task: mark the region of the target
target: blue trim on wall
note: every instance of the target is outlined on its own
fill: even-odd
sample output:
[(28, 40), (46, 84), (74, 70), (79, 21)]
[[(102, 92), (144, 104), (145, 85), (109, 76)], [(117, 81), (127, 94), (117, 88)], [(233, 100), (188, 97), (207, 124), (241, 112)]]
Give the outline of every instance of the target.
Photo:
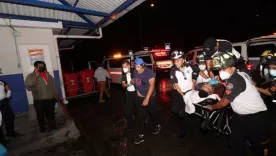
[(27, 106), (29, 105), (28, 102), (26, 91), (24, 83), (24, 79), (23, 74), (15, 74), (13, 75), (6, 75), (0, 76), (0, 80), (2, 80), (8, 83), (10, 87), (12, 92), (12, 96), (10, 102), (12, 108), (14, 112), (18, 113), (21, 112), (28, 112), (29, 107)]
[(65, 98), (63, 97), (62, 97), (61, 84), (59, 74), (59, 70), (55, 70), (53, 71), (54, 75), (54, 78), (56, 82), (57, 88), (58, 86), (59, 97), (61, 98)]
[(77, 13), (85, 14), (90, 15), (105, 17), (108, 17), (109, 15), (108, 13), (100, 12), (92, 10), (90, 10), (79, 8), (74, 7), (70, 6), (63, 5), (52, 3), (46, 2), (35, 0), (4, 0), (0, 0), (0, 2), (11, 3), (15, 4), (19, 4), (24, 5), (37, 7), (44, 8), (52, 9), (57, 10), (70, 12)]

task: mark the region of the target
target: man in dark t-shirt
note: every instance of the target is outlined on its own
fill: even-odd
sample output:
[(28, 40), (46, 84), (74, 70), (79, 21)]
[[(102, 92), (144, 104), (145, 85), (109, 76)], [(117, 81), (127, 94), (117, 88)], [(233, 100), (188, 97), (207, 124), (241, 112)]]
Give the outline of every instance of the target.
[(133, 73), (133, 78), (132, 82), (133, 82), (136, 88), (137, 94), (136, 102), (138, 111), (138, 131), (139, 131), (137, 136), (135, 139), (134, 143), (137, 144), (144, 142), (144, 122), (149, 112), (149, 116), (153, 119), (152, 120), (155, 125), (152, 134), (156, 134), (155, 135), (159, 133), (161, 129), (161, 127), (157, 119), (156, 114), (157, 109), (155, 108), (157, 107), (156, 102), (155, 79), (155, 73), (150, 69), (146, 67), (145, 68), (145, 63), (141, 58), (137, 58), (134, 63), (135, 63), (135, 70)]

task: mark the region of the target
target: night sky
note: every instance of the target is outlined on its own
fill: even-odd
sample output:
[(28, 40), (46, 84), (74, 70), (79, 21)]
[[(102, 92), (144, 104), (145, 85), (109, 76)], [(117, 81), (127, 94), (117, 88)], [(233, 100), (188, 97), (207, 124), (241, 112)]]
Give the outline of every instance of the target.
[[(230, 1), (222, 0), (218, 1), (198, 0), (186, 1), (188, 0), (149, 0), (134, 9), (103, 29), (103, 38), (100, 40), (87, 40), (77, 45), (70, 57), (74, 59), (74, 64), (78, 64), (77, 66), (88, 65), (85, 63), (89, 60), (95, 60), (102, 61), (103, 55), (108, 56), (116, 52), (127, 53), (128, 50), (140, 50), (142, 46), (152, 48), (156, 47), (163, 48), (165, 43), (171, 43), (172, 49), (182, 49), (185, 51), (192, 49), (196, 46), (201, 46), (206, 38), (210, 36), (230, 40), (232, 43), (237, 42), (244, 41), (250, 38), (271, 34), (276, 32), (276, 0), (242, 0), (238, 1), (234, 0)], [(150, 7), (151, 2), (155, 3), (155, 7)]]

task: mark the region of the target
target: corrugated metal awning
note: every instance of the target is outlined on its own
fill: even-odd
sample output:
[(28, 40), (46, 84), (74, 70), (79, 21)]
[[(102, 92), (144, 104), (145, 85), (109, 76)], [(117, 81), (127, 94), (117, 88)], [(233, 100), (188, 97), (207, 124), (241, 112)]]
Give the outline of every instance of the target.
[[(116, 20), (122, 16), (146, 0), (0, 0), (0, 18), (5, 18), (27, 20), (39, 21), (50, 22), (62, 22), (64, 27), (62, 31), (56, 32), (58, 31), (53, 32), (56, 34), (65, 35), (91, 35), (94, 33), (95, 29), (100, 27), (102, 28), (106, 26)], [(66, 47), (71, 46), (73, 42), (69, 40), (59, 41), (59, 47)]]

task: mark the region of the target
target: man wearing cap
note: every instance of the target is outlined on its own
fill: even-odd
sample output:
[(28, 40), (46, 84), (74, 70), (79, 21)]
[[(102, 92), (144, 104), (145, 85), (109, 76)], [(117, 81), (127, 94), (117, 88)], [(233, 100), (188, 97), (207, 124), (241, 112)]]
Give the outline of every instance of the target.
[(240, 53), (235, 50), (230, 42), (226, 40), (220, 39), (216, 39), (212, 37), (210, 37), (206, 39), (203, 45), (203, 49), (204, 59), (205, 59), (208, 71), (211, 78), (214, 78), (214, 74), (211, 70), (211, 63), (210, 65), (211, 60), (214, 56), (216, 54), (222, 52), (230, 52), (234, 54), (235, 56), (239, 61), (237, 62), (239, 67), (237, 68), (240, 69), (244, 68), (244, 61), (240, 54)]
[(151, 117), (154, 124), (154, 129), (152, 133), (152, 134), (156, 134), (155, 135), (159, 133), (161, 129), (161, 125), (160, 125), (156, 115), (157, 107), (156, 101), (155, 80), (155, 73), (150, 69), (146, 67), (145, 66), (145, 62), (140, 58), (136, 58), (134, 62), (135, 64), (135, 70), (133, 73), (133, 81), (132, 81), (136, 88), (137, 94), (136, 102), (138, 111), (138, 134), (134, 142), (135, 144), (139, 144), (143, 142), (144, 142), (144, 132), (145, 120), (148, 115)]
[(219, 75), (221, 79), (226, 81), (226, 89), (223, 98), (219, 102), (214, 105), (208, 105), (207, 108), (211, 110), (224, 108), (230, 104), (233, 110), (232, 124), (231, 145), (231, 156), (246, 156), (246, 142), (248, 141), (250, 144), (254, 153), (258, 156), (264, 156), (265, 145), (269, 142), (269, 121), (268, 117), (267, 108), (264, 102), (259, 93), (253, 84), (250, 78), (246, 73), (242, 72), (238, 72), (235, 65), (237, 60), (233, 53), (227, 52), (217, 54), (212, 58), (213, 69), (219, 70)]

